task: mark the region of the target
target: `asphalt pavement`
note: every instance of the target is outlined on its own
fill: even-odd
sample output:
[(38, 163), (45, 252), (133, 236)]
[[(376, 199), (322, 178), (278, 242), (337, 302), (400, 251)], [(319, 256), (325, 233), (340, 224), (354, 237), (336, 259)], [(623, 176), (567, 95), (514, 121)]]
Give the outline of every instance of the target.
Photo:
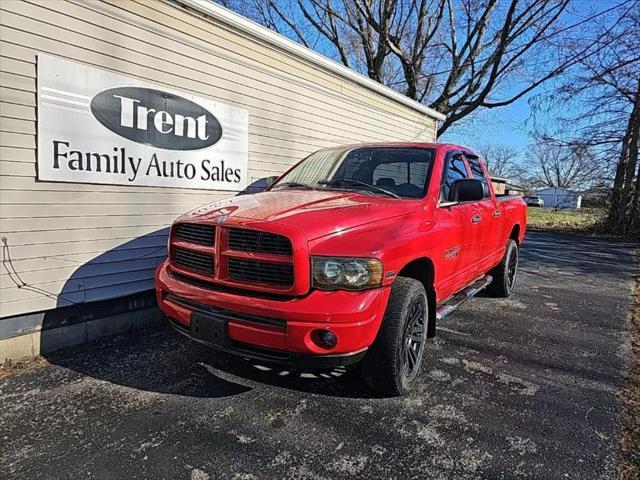
[(423, 372), (416, 390), (405, 398), (382, 398), (370, 392), (352, 372), (292, 373), (218, 355), (167, 328), (110, 338), (50, 356), (46, 365), (12, 375), (0, 382), (0, 479), (57, 478), (124, 478), (235, 479), (289, 478), (302, 479), (373, 478), (395, 479), (550, 478), (600, 479), (616, 477), (615, 460), (621, 415), (620, 389), (628, 360), (628, 330), (635, 257), (631, 244), (530, 231), (523, 249), (517, 293), (507, 301), (480, 297), (471, 300), (441, 324), (438, 336), (429, 343)]

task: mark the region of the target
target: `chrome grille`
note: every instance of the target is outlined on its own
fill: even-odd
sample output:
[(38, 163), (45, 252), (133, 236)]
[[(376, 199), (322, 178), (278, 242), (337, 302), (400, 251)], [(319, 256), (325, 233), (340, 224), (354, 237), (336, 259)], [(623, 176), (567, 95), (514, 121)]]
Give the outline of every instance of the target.
[(292, 255), (292, 248), (290, 240), (286, 237), (277, 234), (252, 230), (236, 228), (231, 228), (229, 231), (229, 248), (233, 250), (265, 253), (281, 255)]
[(176, 225), (174, 228), (174, 237), (179, 240), (200, 245), (211, 246), (214, 244), (215, 226), (206, 224), (181, 223)]
[(212, 254), (194, 251), (177, 247), (173, 247), (171, 251), (171, 259), (174, 264), (187, 269), (212, 276), (214, 272), (214, 259)]
[(233, 280), (249, 283), (259, 283), (283, 286), (291, 286), (293, 283), (293, 265), (289, 264), (279, 264), (266, 262), (248, 261), (232, 258), (228, 258), (228, 268), (229, 278)]

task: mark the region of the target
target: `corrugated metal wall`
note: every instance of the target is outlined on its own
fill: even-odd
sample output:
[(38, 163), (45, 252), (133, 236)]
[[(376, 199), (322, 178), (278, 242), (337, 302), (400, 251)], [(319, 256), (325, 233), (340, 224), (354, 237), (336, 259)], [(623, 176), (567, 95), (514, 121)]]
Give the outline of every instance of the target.
[(435, 140), (435, 120), (382, 95), (232, 29), (192, 13), (169, 1), (35, 1), (3, 0), (0, 4), (0, 235), (6, 239), (0, 283), (0, 316), (9, 316), (83, 302), (108, 298), (151, 288), (153, 269), (165, 255), (166, 228), (178, 214), (230, 193), (164, 188), (36, 182), (36, 59), (38, 52), (46, 53), (248, 109), (250, 114), (249, 179), (277, 174), (312, 151), (325, 146), (354, 142), (409, 139), (431, 141)]

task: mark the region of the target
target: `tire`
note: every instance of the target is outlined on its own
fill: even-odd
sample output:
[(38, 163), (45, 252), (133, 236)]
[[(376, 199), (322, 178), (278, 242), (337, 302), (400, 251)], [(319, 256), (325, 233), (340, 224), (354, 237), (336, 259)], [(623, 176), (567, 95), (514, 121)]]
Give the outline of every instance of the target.
[(519, 249), (517, 244), (513, 239), (509, 239), (507, 243), (504, 256), (499, 265), (492, 269), (489, 273), (493, 278), (492, 282), (486, 289), (490, 296), (498, 298), (506, 298), (510, 296), (515, 289), (517, 278), (519, 258)]
[(391, 287), (391, 293), (382, 323), (376, 339), (361, 362), (361, 372), (365, 381), (372, 389), (385, 394), (396, 396), (408, 393), (419, 373), (427, 337), (428, 315), (428, 301), (424, 287), (418, 280), (402, 277), (397, 277)]

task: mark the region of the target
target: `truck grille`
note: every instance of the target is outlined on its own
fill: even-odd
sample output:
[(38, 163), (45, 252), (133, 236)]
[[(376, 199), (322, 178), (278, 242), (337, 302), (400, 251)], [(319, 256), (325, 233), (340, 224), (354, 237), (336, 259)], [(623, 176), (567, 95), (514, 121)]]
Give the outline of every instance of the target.
[(292, 241), (286, 236), (270, 232), (241, 227), (193, 223), (176, 223), (171, 230), (170, 260), (177, 273), (186, 278), (193, 277), (201, 281), (206, 280), (217, 287), (249, 289), (255, 284), (257, 291), (263, 292), (272, 287), (272, 294), (282, 294), (286, 290), (294, 287), (294, 263)]
[(177, 247), (173, 247), (171, 257), (172, 261), (177, 265), (190, 270), (209, 275), (213, 275), (214, 269), (214, 260), (212, 254), (198, 252)]
[(211, 246), (214, 244), (215, 230), (215, 225), (183, 223), (174, 226), (174, 238), (187, 242), (207, 246)]
[(281, 255), (292, 255), (292, 248), (290, 240), (286, 237), (276, 234), (271, 233), (238, 228), (230, 228), (228, 244), (230, 249), (238, 251), (244, 251), (265, 253)]
[(292, 286), (293, 282), (293, 265), (241, 260), (233, 258), (228, 258), (228, 268), (229, 278), (233, 280), (249, 283), (256, 283), (269, 284), (281, 286)]

